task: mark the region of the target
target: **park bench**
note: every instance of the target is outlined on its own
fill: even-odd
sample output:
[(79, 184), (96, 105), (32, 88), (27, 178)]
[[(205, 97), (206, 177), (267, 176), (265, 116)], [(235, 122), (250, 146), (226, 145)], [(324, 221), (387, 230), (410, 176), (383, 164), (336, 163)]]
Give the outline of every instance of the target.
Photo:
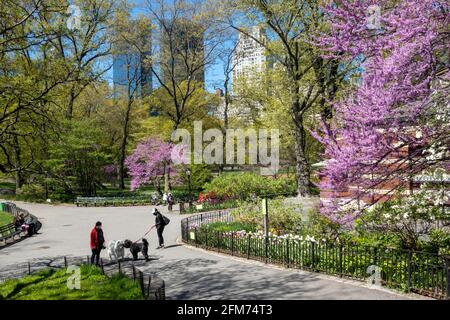
[(0, 227), (0, 242), (5, 242), (10, 239), (14, 239), (15, 236), (20, 236), (20, 235), (22, 231), (21, 230), (17, 230), (15, 229), (15, 225), (12, 223)]
[[(34, 215), (32, 215), (27, 211), (16, 206), (14, 203), (7, 202), (5, 203), (1, 203), (1, 209), (6, 212), (10, 213), (12, 216), (16, 217), (22, 214), (26, 223), (29, 224), (33, 223), (35, 226), (35, 230), (38, 231), (42, 225), (37, 219)], [(15, 236), (21, 237), (26, 235), (22, 230), (15, 230), (15, 224), (11, 223), (0, 227), (0, 242), (5, 243), (10, 239), (14, 240)]]

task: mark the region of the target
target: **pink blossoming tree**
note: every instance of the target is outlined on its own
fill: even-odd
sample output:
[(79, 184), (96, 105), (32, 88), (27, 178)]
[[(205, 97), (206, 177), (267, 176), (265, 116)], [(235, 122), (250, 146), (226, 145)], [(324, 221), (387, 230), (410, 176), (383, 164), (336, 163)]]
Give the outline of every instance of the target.
[[(373, 189), (386, 190), (384, 196), (390, 197), (407, 184), (412, 175), (438, 165), (442, 166), (449, 158), (448, 147), (450, 143), (448, 66), (449, 56), (449, 12), (448, 2), (429, 0), (378, 1), (370, 0), (344, 0), (335, 2), (325, 9), (331, 20), (331, 36), (322, 36), (320, 42), (328, 51), (331, 56), (338, 55), (360, 62), (363, 73), (359, 83), (349, 95), (334, 104), (335, 119), (330, 123), (323, 122), (322, 128), (314, 135), (325, 145), (325, 156), (329, 159), (323, 173), (325, 177), (321, 183), (321, 188), (330, 192), (333, 200), (322, 204), (321, 212), (340, 224), (350, 224), (363, 213), (365, 202), (354, 201), (372, 196), (373, 203), (382, 197), (373, 198)], [(370, 10), (375, 5), (380, 7), (380, 16), (370, 17)], [(374, 28), (370, 19), (375, 19), (379, 27)], [(398, 181), (387, 188), (387, 181)], [(349, 195), (349, 187), (354, 187), (355, 191)]]
[(131, 155), (127, 157), (125, 163), (131, 178), (131, 190), (134, 190), (145, 184), (154, 183), (159, 193), (161, 193), (160, 182), (163, 177), (174, 177), (177, 175), (177, 171), (175, 167), (175, 163), (181, 163), (175, 158), (182, 155), (182, 151), (180, 151), (178, 146), (169, 142), (165, 142), (159, 138), (150, 138), (140, 143), (139, 143)]

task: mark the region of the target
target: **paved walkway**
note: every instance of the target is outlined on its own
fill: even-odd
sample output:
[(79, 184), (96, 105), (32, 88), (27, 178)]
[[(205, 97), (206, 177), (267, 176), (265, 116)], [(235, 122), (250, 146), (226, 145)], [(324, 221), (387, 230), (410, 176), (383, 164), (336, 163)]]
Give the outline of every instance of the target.
[[(175, 213), (167, 214), (171, 221), (165, 231), (167, 249), (156, 251), (157, 241), (156, 231), (152, 231), (147, 237), (150, 243), (150, 262), (141, 261), (141, 268), (162, 278), (166, 283), (166, 295), (168, 299), (349, 299), (408, 299), (417, 297), (397, 294), (387, 290), (369, 288), (363, 283), (352, 281), (346, 281), (313, 273), (272, 267), (259, 263), (217, 254), (179, 244), (180, 230), (180, 221), (184, 216)], [(154, 218), (149, 207), (97, 207), (55, 206), (44, 204), (16, 203), (36, 215), (43, 225), (40, 234), (0, 250), (0, 272), (27, 261), (60, 256), (85, 256), (89, 254), (89, 233), (97, 220), (102, 221), (106, 240), (129, 239), (133, 241), (141, 237), (153, 223)], [(101, 256), (106, 258), (107, 254), (105, 249)], [(164, 207), (159, 209), (166, 215)], [(127, 257), (132, 256), (127, 251)]]

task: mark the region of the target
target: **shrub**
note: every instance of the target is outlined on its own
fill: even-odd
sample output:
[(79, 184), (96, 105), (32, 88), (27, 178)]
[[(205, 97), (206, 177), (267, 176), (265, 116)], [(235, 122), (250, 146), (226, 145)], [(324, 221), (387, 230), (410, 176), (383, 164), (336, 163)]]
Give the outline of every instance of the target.
[(368, 209), (366, 214), (360, 218), (360, 225), (367, 231), (396, 235), (401, 241), (401, 247), (414, 250), (420, 250), (423, 245), (423, 239), (428, 238), (435, 228), (435, 221), (442, 218), (442, 206), (448, 199), (444, 191), (422, 184), (421, 189), (409, 196), (405, 196), (398, 194), (396, 199), (380, 204), (374, 206)]
[(334, 240), (346, 238), (346, 234), (341, 228), (341, 226), (337, 223), (332, 222), (329, 218), (323, 215), (317, 210), (311, 209), (308, 213), (308, 221), (302, 230), (302, 235), (309, 235), (318, 238), (324, 238)]
[(430, 232), (429, 241), (422, 243), (423, 250), (439, 254), (446, 255), (450, 254), (450, 232), (440, 229), (435, 229)]
[(200, 209), (195, 206), (185, 208), (183, 212), (185, 214), (203, 212), (218, 210), (225, 209), (234, 208), (238, 206), (239, 204), (240, 203), (235, 200), (226, 200), (226, 201), (218, 203), (212, 204), (205, 202), (200, 205), (202, 205), (201, 209)]
[[(191, 173), (190, 178), (191, 190), (202, 190), (205, 184), (213, 180), (213, 176), (209, 166), (205, 164), (191, 164), (190, 167)], [(188, 185), (189, 179), (184, 170), (180, 170), (179, 174), (181, 180), (186, 187)]]
[(25, 185), (24, 185), (16, 191), (16, 198), (17, 200), (30, 201), (44, 201), (45, 199), (45, 189), (42, 185), (36, 184), (27, 184)]
[(213, 192), (219, 197), (228, 197), (241, 200), (248, 200), (255, 196), (274, 195), (278, 195), (290, 193), (295, 195), (295, 181), (291, 178), (284, 177), (274, 178), (263, 176), (253, 173), (228, 173), (220, 175), (210, 182), (205, 185), (205, 192)]
[[(274, 234), (279, 235), (290, 233), (299, 233), (303, 225), (300, 213), (298, 211), (299, 208), (291, 204), (285, 204), (282, 199), (277, 199), (273, 200), (269, 200), (268, 204), (269, 210), (269, 231)], [(240, 206), (232, 211), (232, 214), (236, 221), (252, 225), (256, 225), (259, 230), (263, 230), (264, 226), (264, 216), (260, 207), (260, 204), (251, 204), (247, 203)]]
[(201, 226), (201, 230), (209, 229), (208, 230), (208, 231), (219, 232), (233, 232), (242, 231), (251, 232), (255, 231), (257, 226), (255, 224), (251, 223), (247, 223), (236, 221), (232, 222), (216, 222), (208, 224), (203, 225)]
[(229, 198), (227, 195), (222, 195), (220, 196), (215, 193), (216, 192), (208, 192), (206, 193), (199, 193), (198, 200), (196, 201), (200, 204), (210, 204), (212, 205), (217, 204), (224, 201)]

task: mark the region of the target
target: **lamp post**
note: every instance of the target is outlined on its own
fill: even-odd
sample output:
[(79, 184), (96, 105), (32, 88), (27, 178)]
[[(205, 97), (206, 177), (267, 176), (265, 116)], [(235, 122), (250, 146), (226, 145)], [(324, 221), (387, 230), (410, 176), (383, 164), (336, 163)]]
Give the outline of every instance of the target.
[(189, 206), (191, 206), (191, 173), (192, 173), (190, 169), (188, 167), (185, 172), (188, 178), (188, 191), (189, 199), (188, 203), (189, 201)]

